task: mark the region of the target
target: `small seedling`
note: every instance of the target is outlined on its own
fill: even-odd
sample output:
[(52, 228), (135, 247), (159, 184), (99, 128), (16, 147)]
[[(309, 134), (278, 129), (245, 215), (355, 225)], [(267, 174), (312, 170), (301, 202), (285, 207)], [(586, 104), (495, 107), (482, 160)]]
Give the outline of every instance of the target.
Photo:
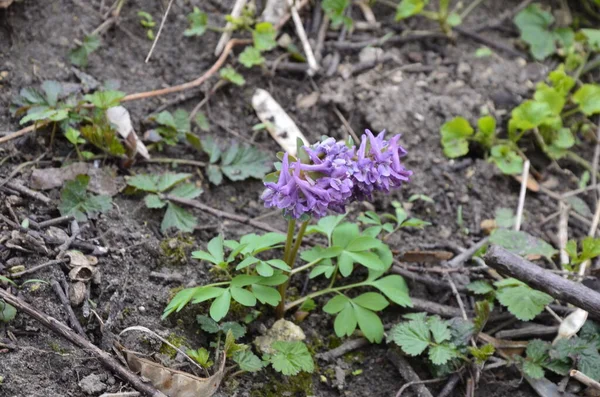
[(396, 20), (399, 21), (416, 15), (420, 15), (439, 23), (440, 27), (445, 34), (450, 35), (453, 27), (460, 25), (462, 21), (461, 16), (455, 11), (449, 9), (449, 0), (439, 0), (439, 4), (438, 11), (430, 11), (425, 9), (429, 2), (429, 0), (403, 0), (397, 5), (396, 12)]
[(198, 197), (203, 191), (192, 183), (182, 183), (191, 177), (191, 174), (180, 173), (176, 174), (171, 173), (167, 173), (162, 175), (156, 175), (140, 174), (128, 179), (127, 184), (138, 191), (150, 193), (145, 196), (144, 201), (147, 208), (156, 209), (167, 207), (161, 225), (161, 230), (163, 233), (172, 227), (183, 232), (192, 232), (197, 224), (196, 217), (186, 210), (170, 201), (169, 196), (185, 199), (193, 199)]
[(79, 45), (69, 53), (69, 59), (72, 64), (79, 67), (83, 68), (87, 67), (89, 55), (95, 51), (100, 47), (101, 43), (100, 38), (96, 35), (87, 35)]
[(85, 222), (90, 218), (94, 218), (100, 213), (104, 213), (108, 211), (112, 208), (112, 200), (110, 196), (104, 195), (94, 195), (87, 193), (87, 188), (89, 183), (90, 177), (86, 175), (78, 175), (74, 180), (66, 181), (61, 193), (61, 201), (58, 208), (62, 216), (72, 215), (78, 222)]
[(144, 11), (138, 11), (137, 15), (140, 19), (139, 20), (141, 26), (147, 29), (146, 32), (147, 38), (150, 40), (154, 40), (155, 37), (153, 29), (156, 25), (156, 23), (153, 18), (152, 15)]

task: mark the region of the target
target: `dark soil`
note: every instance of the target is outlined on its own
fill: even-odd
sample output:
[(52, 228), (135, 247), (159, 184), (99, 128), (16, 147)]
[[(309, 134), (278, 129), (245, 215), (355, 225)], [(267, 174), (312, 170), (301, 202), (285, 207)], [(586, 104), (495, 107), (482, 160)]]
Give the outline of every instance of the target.
[[(529, 95), (535, 82), (543, 78), (548, 67), (499, 53), (487, 58), (476, 58), (473, 53), (481, 45), (459, 35), (455, 43), (432, 39), (397, 46), (385, 45), (385, 51), (396, 54), (402, 64), (389, 63), (346, 79), (339, 77), (308, 79), (304, 75), (279, 72), (272, 75), (257, 68), (242, 71), (248, 83), (243, 87), (228, 86), (215, 93), (205, 109), (213, 126), (210, 133), (224, 140), (237, 139), (231, 133), (251, 139), (253, 125), (260, 123), (249, 102), (254, 88), (266, 88), (297, 123), (311, 142), (323, 135), (342, 137), (345, 131), (332, 109), (337, 105), (355, 131), (387, 129), (392, 134), (401, 133), (408, 153), (405, 166), (414, 171), (414, 180), (399, 192), (377, 198), (372, 204), (377, 211), (391, 212), (391, 200), (406, 201), (412, 194), (427, 194), (435, 203), (414, 202), (412, 214), (432, 223), (429, 228), (396, 233), (388, 242), (393, 250), (419, 249), (434, 244), (467, 247), (484, 237), (479, 222), (493, 217), (496, 207), (516, 208), (520, 183), (503, 175), (475, 153), (472, 158), (448, 162), (439, 145), (439, 127), (447, 120), (459, 114), (474, 122), (484, 107), (502, 121), (513, 106)], [(112, 331), (117, 333), (128, 326), (143, 325), (166, 337), (173, 334), (191, 347), (205, 346), (206, 339), (195, 324), (195, 316), (208, 310), (199, 304), (161, 322), (160, 317), (175, 288), (200, 285), (208, 281), (208, 267), (188, 258), (193, 247), (204, 248), (207, 241), (221, 232), (233, 240), (255, 229), (196, 211), (201, 226), (186, 243), (181, 237), (160, 234), (161, 213), (146, 209), (139, 197), (117, 196), (114, 209), (92, 222), (79, 238), (110, 248), (108, 255), (98, 258), (103, 279), (90, 290), (95, 313), (85, 319), (80, 308), (75, 309), (91, 341), (107, 349), (98, 320), (113, 317)], [(183, 38), (187, 24), (186, 15), (195, 5), (208, 12), (213, 25), (218, 25), (233, 1), (176, 0), (150, 63), (143, 63), (151, 44), (138, 21), (137, 10), (148, 11), (159, 22), (165, 8), (158, 2), (128, 0), (122, 12), (120, 24), (104, 34), (101, 48), (91, 56), (87, 73), (99, 81), (115, 83), (128, 94), (192, 81), (212, 65), (218, 34), (210, 32), (201, 38)], [(18, 121), (9, 114), (8, 107), (21, 88), (38, 85), (45, 80), (79, 83), (66, 57), (75, 40), (96, 28), (103, 21), (80, 4), (98, 10), (100, 1), (55, 0), (42, 2), (23, 0), (0, 12), (0, 72), (7, 72), (0, 81), (0, 133), (19, 129)], [(88, 355), (24, 315), (18, 315), (15, 321), (0, 327), (0, 343), (14, 336), (7, 351), (0, 346), (0, 396), (83, 396), (79, 381), (90, 374), (98, 374), (108, 393), (133, 389)], [(330, 365), (321, 361), (315, 375), (286, 380), (271, 371), (254, 376), (243, 375), (223, 383), (220, 396), (392, 396), (405, 382), (386, 358), (386, 343), (361, 349)], [(259, 199), (263, 187), (260, 181), (226, 182), (217, 188), (204, 180), (202, 202), (222, 210), (253, 217), (268, 213)], [(20, 138), (0, 147), (0, 176), (7, 177), (19, 164), (37, 158), (47, 147), (48, 133), (42, 132)], [(516, 370), (503, 369), (483, 373), (476, 394), (480, 396), (535, 396)], [(523, 229), (544, 238), (555, 236), (555, 221), (539, 228), (540, 221), (556, 210), (556, 203), (543, 194), (528, 193)], [(178, 97), (188, 99), (170, 107), (191, 110), (204, 95), (199, 91), (126, 103), (138, 131), (146, 129), (139, 121), (163, 104)], [(332, 336), (332, 317), (317, 310), (300, 324), (314, 349), (321, 353), (340, 342)], [(66, 312), (48, 284), (35, 288), (26, 286), (19, 291), (21, 297), (46, 313), (66, 322)], [(58, 216), (58, 210), (25, 197), (11, 207), (20, 219), (46, 220)], [(20, 263), (28, 268), (54, 258), (10, 249), (0, 245), (0, 271)], [(518, 0), (485, 2), (474, 11), (465, 26), (491, 20)], [(453, 295), (408, 280), (412, 295), (455, 306)], [(133, 350), (156, 351), (161, 346), (142, 336), (130, 334), (123, 339)], [(560, 179), (565, 190), (576, 187), (571, 171), (550, 171), (543, 162), (533, 165)], [(313, 92), (316, 86), (322, 94), (318, 104), (307, 109), (296, 106), (296, 98)], [(256, 135), (255, 145), (274, 153), (279, 149), (266, 133)], [(168, 148), (163, 157), (199, 157), (191, 148)], [(58, 266), (35, 273), (30, 277), (45, 280), (60, 278), (62, 271)], [(400, 65), (416, 62), (432, 66), (432, 71), (415, 73), (398, 69)], [(482, 33), (489, 39), (510, 44), (515, 34), (494, 31)], [(347, 374), (342, 391), (333, 386), (336, 365)], [(172, 274), (186, 281), (165, 282), (150, 277), (151, 272)], [(169, 238), (186, 253), (182, 259), (168, 256)], [(385, 324), (395, 324), (404, 312), (393, 308), (384, 315)], [(358, 52), (342, 52), (342, 66), (358, 63)], [(392, 24), (389, 9), (378, 6), (374, 8), (381, 21)], [(134, 165), (135, 172), (165, 171), (167, 166)], [(10, 218), (7, 194), (0, 192), (0, 213)], [(285, 223), (278, 214), (263, 220), (284, 231)], [(270, 327), (272, 309), (265, 309), (258, 322)], [(424, 380), (432, 375), (416, 360), (411, 360)], [(367, 203), (351, 207), (351, 217), (372, 206)], [(26, 168), (16, 178), (27, 185), (31, 168)], [(48, 155), (38, 166), (61, 166)], [(585, 226), (573, 224), (572, 235), (585, 234)], [(67, 154), (68, 147), (61, 143), (54, 154), (58, 157)], [(168, 362), (189, 371), (185, 363), (162, 356)], [(0, 233), (9, 233), (13, 228), (0, 219)], [(420, 19), (407, 22), (412, 28), (425, 29)], [(457, 224), (457, 207), (462, 206), (463, 226)], [(459, 384), (454, 395), (464, 396), (464, 383)], [(193, 167), (180, 166), (179, 171), (197, 173)], [(252, 325), (249, 334), (256, 335), (260, 326)], [(356, 36), (375, 37), (367, 32), (355, 32)], [(443, 383), (429, 387), (433, 392), (443, 387)], [(582, 171), (565, 163), (578, 176)], [(128, 170), (114, 168), (121, 177)], [(58, 199), (58, 189), (48, 193)], [(360, 368), (363, 374), (350, 374)]]

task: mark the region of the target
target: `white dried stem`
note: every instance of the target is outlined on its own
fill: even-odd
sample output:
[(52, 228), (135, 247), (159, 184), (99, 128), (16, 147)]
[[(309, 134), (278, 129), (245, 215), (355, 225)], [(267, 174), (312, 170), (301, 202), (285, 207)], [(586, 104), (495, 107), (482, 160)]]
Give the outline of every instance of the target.
[(303, 46), (303, 49), (306, 56), (309, 69), (308, 67), (307, 74), (312, 77), (320, 68), (317, 62), (313, 51), (311, 46), (309, 42), (300, 17), (297, 6), (293, 0), (288, 0), (288, 4), (290, 7), (290, 11), (296, 30), (296, 32)]
[(523, 169), (521, 180), (521, 186), (518, 205), (514, 229), (519, 232), (521, 225), (522, 221), (522, 217), (525, 200), (527, 188), (527, 183), (529, 175), (529, 171), (530, 163), (527, 159), (524, 164)]

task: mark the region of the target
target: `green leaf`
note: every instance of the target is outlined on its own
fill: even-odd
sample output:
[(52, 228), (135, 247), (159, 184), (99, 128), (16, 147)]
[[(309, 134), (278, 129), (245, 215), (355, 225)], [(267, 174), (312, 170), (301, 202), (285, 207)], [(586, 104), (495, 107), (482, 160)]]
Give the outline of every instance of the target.
[(64, 109), (53, 109), (46, 106), (41, 107), (29, 109), (27, 116), (23, 117), (19, 122), (21, 125), (31, 121), (38, 121), (42, 120), (55, 121), (61, 121), (68, 118), (68, 111)]
[(356, 305), (352, 305), (356, 319), (357, 319), (358, 325), (366, 338), (372, 343), (380, 343), (383, 338), (384, 334), (384, 328), (382, 323), (378, 315), (372, 311), (360, 306)]
[(169, 195), (185, 199), (195, 199), (203, 193), (203, 189), (199, 188), (193, 183), (185, 183), (177, 186), (169, 192)]
[(451, 345), (437, 345), (431, 347), (428, 354), (429, 358), (434, 365), (444, 365), (449, 361), (454, 358), (459, 357), (459, 354), (455, 347)]
[(536, 379), (540, 379), (544, 377), (544, 371), (541, 365), (538, 364), (530, 361), (525, 361), (523, 364), (523, 372), (528, 376), (531, 378)]
[(534, 339), (528, 343), (526, 351), (527, 359), (537, 363), (542, 363), (548, 356), (548, 352), (550, 345), (546, 342), (542, 340), (538, 339)]
[(158, 192), (162, 192), (166, 191), (174, 186), (191, 177), (191, 174), (185, 173), (166, 173), (159, 176), (156, 180), (156, 188)]
[[(203, 112), (198, 112), (196, 115), (194, 120), (197, 125), (202, 131), (206, 132), (210, 131), (210, 125), (208, 120), (206, 116)], [(198, 146), (195, 148), (199, 150)]]
[(535, 290), (525, 285), (519, 285), (521, 286), (499, 288), (496, 294), (498, 301), (520, 320), (525, 321), (530, 321), (543, 311), (545, 306), (551, 303), (553, 299), (551, 296), (540, 291)]
[(125, 97), (126, 94), (124, 92), (113, 90), (107, 90), (105, 91), (97, 91), (93, 94), (88, 94), (84, 96), (84, 100), (88, 101), (98, 108), (102, 109), (106, 109), (117, 106), (120, 104), (121, 99)]
[(344, 308), (349, 307), (350, 299), (344, 295), (336, 295), (332, 298), (331, 298), (323, 308), (323, 312), (324, 311), (329, 314), (334, 314), (342, 311)]
[(391, 329), (390, 334), (390, 339), (400, 346), (405, 353), (411, 356), (416, 356), (422, 353), (430, 345), (431, 340), (430, 330), (424, 320), (413, 320), (398, 324)]
[(596, 346), (589, 346), (579, 354), (577, 358), (577, 368), (582, 372), (588, 376), (596, 381), (600, 380), (600, 355), (595, 347)]
[(336, 29), (343, 24), (347, 26), (347, 27), (351, 27), (352, 23), (352, 19), (345, 16), (346, 9), (349, 5), (349, 0), (324, 0), (321, 2), (321, 6), (325, 12), (326, 15), (330, 18), (332, 27)]
[(373, 311), (380, 311), (386, 308), (390, 303), (380, 294), (373, 292), (368, 292), (362, 294), (357, 297), (352, 299), (354, 303), (360, 306)]
[(256, 305), (256, 297), (251, 292), (246, 289), (232, 286), (230, 289), (231, 295), (235, 301), (245, 306), (252, 307)]
[(163, 208), (167, 203), (159, 198), (159, 196), (155, 194), (148, 194), (144, 199), (145, 204), (147, 208), (155, 209), (159, 208)]
[(4, 322), (6, 323), (14, 319), (16, 315), (16, 309), (11, 305), (5, 302), (4, 300), (0, 299), (0, 322)]
[(88, 175), (79, 175), (73, 180), (67, 181), (61, 191), (61, 201), (58, 208), (62, 216), (73, 215), (77, 221), (84, 222), (90, 217), (94, 217), (98, 214), (108, 212), (112, 207), (112, 200), (109, 195), (97, 196), (88, 194), (86, 190), (90, 179)]
[(236, 71), (231, 67), (225, 67), (220, 70), (219, 74), (221, 78), (232, 83), (236, 85), (241, 86), (245, 84), (245, 80), (243, 76)]
[(193, 12), (187, 15), (188, 20), (190, 25), (189, 28), (184, 31), (184, 36), (188, 37), (195, 36), (202, 36), (206, 32), (208, 23), (208, 15), (195, 6)]
[(196, 350), (189, 349), (188, 348), (186, 352), (188, 356), (189, 356), (193, 359), (204, 368), (206, 368), (210, 367), (214, 364), (210, 359), (210, 353), (204, 348), (200, 348)]
[(213, 334), (218, 332), (221, 331), (221, 328), (216, 321), (209, 317), (204, 315), (199, 315), (195, 318), (203, 331)]
[(579, 32), (580, 32), (586, 37), (591, 48), (595, 51), (600, 51), (600, 30), (598, 29), (580, 29)]
[(493, 51), (488, 47), (486, 47), (485, 46), (477, 49), (474, 54), (476, 56), (474, 57), (481, 58), (488, 57), (493, 55)]
[(381, 244), (380, 240), (372, 237), (366, 236), (360, 236), (355, 238), (351, 241), (348, 244), (345, 248), (348, 251), (355, 252), (359, 252), (369, 250), (375, 248)]
[(477, 280), (470, 283), (466, 286), (467, 289), (475, 294), (483, 295), (486, 294), (490, 293), (494, 291), (494, 288), (486, 281), (481, 280)]
[(72, 144), (76, 146), (80, 144), (85, 143), (84, 139), (80, 138), (81, 134), (80, 131), (77, 130), (71, 127), (67, 127), (67, 129), (64, 134), (68, 141)]
[(389, 299), (393, 302), (403, 307), (412, 307), (412, 303), (409, 296), (408, 287), (403, 277), (399, 275), (390, 275), (372, 282), (371, 285), (381, 291)]
[(495, 353), (495, 347), (491, 344), (486, 344), (479, 348), (473, 347), (468, 347), (469, 352), (476, 360), (477, 364), (482, 365), (490, 357)]
[(225, 289), (214, 287), (196, 287), (194, 288), (189, 288), (179, 291), (173, 298), (165, 309), (162, 316), (163, 320), (165, 318), (174, 311), (178, 312), (190, 302), (195, 303), (199, 303), (219, 296), (224, 293)]
[(495, 139), (496, 129), (496, 121), (494, 117), (488, 115), (480, 118), (477, 120), (478, 130), (473, 139), (488, 149), (493, 145)]
[(505, 174), (509, 175), (520, 174), (523, 168), (523, 160), (509, 145), (501, 144), (492, 147), (490, 152), (491, 156), (489, 161), (495, 163), (498, 168)]
[(166, 211), (161, 224), (161, 230), (164, 234), (169, 228), (173, 227), (180, 231), (192, 233), (197, 224), (197, 221), (194, 215), (189, 212), (183, 208), (169, 202), (167, 206), (167, 211)]
[(600, 113), (600, 85), (596, 84), (585, 84), (575, 92), (572, 97), (573, 102), (577, 104), (583, 113), (588, 116), (598, 113)]
[(337, 336), (340, 337), (348, 336), (352, 335), (355, 330), (357, 326), (358, 322), (355, 311), (351, 304), (347, 303), (345, 307), (339, 313), (336, 317), (334, 323), (334, 330)]
[(538, 4), (532, 4), (517, 14), (514, 21), (520, 31), (522, 40), (529, 44), (531, 52), (535, 59), (542, 60), (556, 51), (556, 47), (554, 42), (555, 38), (550, 31), (550, 26), (554, 23), (554, 18), (550, 12), (542, 10)]
[(446, 20), (446, 22), (449, 26), (454, 27), (459, 25), (462, 23), (462, 19), (460, 15), (458, 13), (454, 12), (453, 12), (449, 14)]
[(424, 8), (427, 4), (429, 0), (403, 0), (397, 5), (395, 20), (398, 21), (419, 14)]
[(591, 218), (593, 217), (593, 213), (585, 201), (584, 201), (579, 197), (576, 196), (566, 197), (565, 202), (573, 208), (573, 210), (583, 216)]
[(533, 255), (540, 255), (544, 256), (550, 260), (558, 251), (544, 241), (522, 231), (518, 231), (503, 229), (497, 229), (490, 235), (490, 243), (499, 245), (508, 250), (520, 256)]
[(534, 94), (535, 101), (542, 103), (546, 103), (554, 115), (560, 115), (561, 111), (562, 111), (565, 104), (566, 100), (565, 96), (552, 87), (550, 87), (544, 83), (539, 83)]
[(468, 139), (474, 132), (474, 130), (466, 119), (462, 117), (455, 117), (455, 118), (443, 124), (440, 131), (441, 133), (441, 142), (446, 156), (450, 158), (454, 158), (466, 155), (468, 152)]
[(215, 299), (211, 305), (209, 311), (210, 315), (213, 320), (218, 321), (225, 317), (229, 310), (231, 297), (231, 294), (229, 290), (225, 290), (222, 294)]
[(239, 62), (246, 67), (250, 68), (256, 65), (261, 65), (265, 63), (265, 58), (261, 54), (260, 50), (256, 48), (251, 46), (247, 46), (241, 54), (238, 57)]
[(89, 55), (95, 51), (100, 47), (101, 43), (100, 38), (96, 35), (86, 35), (83, 40), (81, 45), (77, 46), (76, 48), (69, 52), (69, 59), (72, 64), (81, 68), (87, 67)]
[(451, 336), (450, 330), (447, 321), (443, 320), (438, 316), (432, 316), (428, 321), (428, 325), (433, 336), (434, 341), (439, 344), (445, 341), (450, 340)]
[(59, 97), (62, 92), (62, 86), (59, 82), (51, 80), (47, 80), (42, 83), (41, 87), (45, 94), (45, 98), (48, 105), (52, 107), (56, 106)]
[(236, 322), (224, 322), (220, 327), (223, 332), (227, 334), (227, 333), (231, 332), (233, 336), (236, 340), (243, 337), (246, 333), (246, 327)]
[(209, 241), (207, 245), (208, 251), (215, 260), (219, 263), (224, 262), (224, 249), (223, 244), (224, 244), (222, 235), (218, 235)]
[(139, 190), (150, 192), (154, 192), (158, 193), (159, 192), (157, 184), (158, 182), (158, 176), (145, 174), (139, 174), (127, 179), (127, 184)]
[(275, 39), (277, 33), (273, 25), (269, 22), (262, 22), (257, 24), (256, 24), (252, 33), (255, 48), (260, 51), (267, 51), (271, 50), (277, 46), (277, 43)]
[(340, 222), (344, 219), (345, 215), (331, 215), (322, 218), (318, 221), (317, 225), (312, 225), (308, 227), (306, 233), (320, 233), (328, 237), (328, 241), (331, 241), (332, 235), (334, 230)]
[(275, 370), (287, 376), (296, 375), (301, 371), (312, 373), (314, 370), (314, 363), (309, 351), (305, 344), (299, 341), (276, 341), (270, 346), (277, 352), (270, 356), (271, 364)]
[(281, 300), (281, 296), (278, 291), (274, 288), (261, 285), (257, 284), (252, 284), (252, 292), (258, 301), (264, 304), (268, 304), (272, 306), (276, 306)]
[(525, 131), (533, 129), (539, 126), (549, 117), (553, 114), (552, 109), (548, 103), (531, 100), (529, 100), (522, 103), (512, 110), (510, 123), (513, 128)]
[(274, 269), (265, 262), (261, 261), (256, 265), (255, 269), (260, 276), (267, 277), (271, 277), (274, 273)]
[(271, 170), (271, 162), (268, 156), (255, 147), (246, 145), (241, 145), (234, 143), (223, 153), (221, 166), (221, 170), (226, 177), (232, 181), (238, 181), (250, 178), (261, 179)]
[(249, 350), (244, 350), (242, 351), (238, 351), (233, 354), (233, 361), (238, 364), (241, 370), (249, 372), (258, 372), (265, 366), (261, 359)]

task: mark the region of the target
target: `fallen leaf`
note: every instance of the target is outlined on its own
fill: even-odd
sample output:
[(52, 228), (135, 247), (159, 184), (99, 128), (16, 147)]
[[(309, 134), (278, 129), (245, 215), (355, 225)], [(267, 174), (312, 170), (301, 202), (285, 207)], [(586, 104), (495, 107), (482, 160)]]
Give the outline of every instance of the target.
[(93, 256), (85, 256), (82, 252), (74, 250), (70, 250), (64, 253), (70, 259), (69, 266), (72, 268), (82, 266), (93, 266), (98, 263), (98, 259)]
[(299, 129), (295, 123), (290, 117), (268, 92), (262, 89), (257, 89), (252, 98), (252, 105), (260, 119), (275, 141), (287, 152), (294, 157), (297, 153), (297, 139), (301, 139), (308, 146), (308, 141)]
[(486, 219), (481, 222), (480, 226), (484, 234), (488, 235), (494, 230), (498, 227), (497, 226), (495, 219)]
[(136, 150), (143, 158), (149, 159), (150, 157), (149, 153), (146, 147), (138, 137), (133, 128), (129, 112), (124, 106), (115, 106), (106, 110), (106, 114), (107, 118), (115, 127), (120, 136), (127, 140), (136, 144)]
[(113, 196), (120, 192), (126, 185), (123, 177), (117, 176), (115, 170), (110, 167), (97, 168), (90, 164), (81, 162), (77, 162), (61, 168), (52, 168), (36, 169), (32, 172), (29, 183), (30, 187), (35, 190), (48, 190), (61, 187), (68, 180), (75, 179), (77, 175), (88, 175), (90, 179), (88, 186), (88, 190), (96, 194), (103, 195)]
[(405, 262), (428, 263), (440, 263), (450, 259), (455, 255), (451, 252), (445, 251), (422, 251), (416, 250), (414, 251), (408, 251), (403, 253), (398, 259)]
[(527, 346), (528, 342), (524, 341), (516, 341), (500, 339), (495, 338), (482, 332), (476, 337), (482, 342), (492, 344), (500, 356), (506, 359), (510, 359), (514, 355), (521, 355), (525, 350)]
[[(526, 184), (527, 185), (527, 189), (534, 192), (539, 192), (540, 188), (540, 187), (538, 183), (533, 177), (530, 173)], [(520, 183), (522, 182), (522, 178), (519, 174), (513, 177)]]

